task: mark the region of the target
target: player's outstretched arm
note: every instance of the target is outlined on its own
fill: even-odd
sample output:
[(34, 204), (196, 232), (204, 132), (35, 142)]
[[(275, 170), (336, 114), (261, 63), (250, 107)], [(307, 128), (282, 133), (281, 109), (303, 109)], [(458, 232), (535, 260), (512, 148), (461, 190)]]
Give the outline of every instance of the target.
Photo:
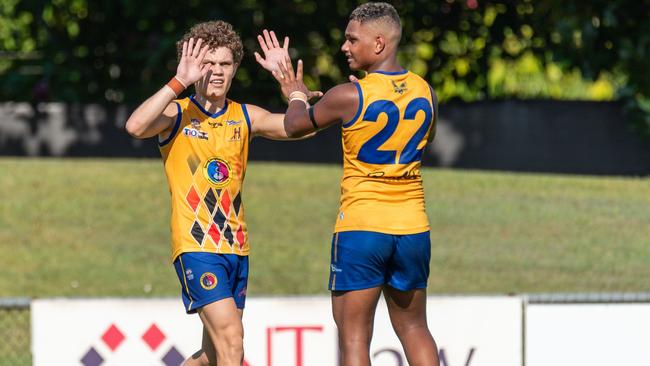
[(298, 60), (296, 72), (294, 72), (291, 60), (287, 58), (284, 63), (278, 65), (280, 70), (271, 72), (280, 85), (283, 94), (290, 102), (284, 118), (284, 129), (289, 137), (300, 137), (335, 124), (350, 120), (356, 113), (359, 106), (359, 96), (354, 83), (347, 83), (338, 85), (326, 92), (322, 98), (314, 106), (310, 107), (308, 101), (314, 94), (308, 90), (303, 81), (303, 65), (302, 60)]
[(177, 114), (177, 109), (171, 102), (186, 88), (206, 75), (209, 70), (209, 64), (203, 64), (203, 60), (209, 48), (207, 45), (201, 47), (202, 39), (198, 39), (195, 44), (193, 37), (183, 43), (182, 55), (177, 70), (176, 76), (167, 84), (140, 105), (131, 115), (126, 123), (126, 129), (128, 133), (137, 138), (147, 138), (162, 134), (169, 133)]
[(272, 113), (258, 106), (248, 104), (247, 107), (249, 115), (251, 119), (251, 136), (254, 137), (259, 136), (274, 140), (292, 140), (308, 138), (314, 136), (317, 132), (298, 137), (293, 137), (288, 135), (284, 127), (284, 114)]

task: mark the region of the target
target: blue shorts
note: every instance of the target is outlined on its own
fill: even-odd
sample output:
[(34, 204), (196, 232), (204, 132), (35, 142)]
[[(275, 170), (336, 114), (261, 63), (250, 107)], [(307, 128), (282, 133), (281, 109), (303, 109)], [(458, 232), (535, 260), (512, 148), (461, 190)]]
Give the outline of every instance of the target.
[(230, 297), (234, 299), (237, 308), (243, 309), (245, 304), (248, 276), (248, 256), (240, 256), (233, 254), (221, 254), (201, 252), (187, 252), (178, 256), (174, 262), (175, 269), (182, 287), (182, 297), (187, 314), (195, 313), (197, 309), (210, 303)]
[(421, 288), (426, 288), (429, 274), (430, 248), (431, 248), (429, 231), (417, 234), (403, 235), (394, 235), (368, 231), (348, 231), (335, 233), (332, 242), (330, 270), (329, 289), (333, 291), (356, 290), (371, 288), (387, 284), (394, 288), (404, 291)]

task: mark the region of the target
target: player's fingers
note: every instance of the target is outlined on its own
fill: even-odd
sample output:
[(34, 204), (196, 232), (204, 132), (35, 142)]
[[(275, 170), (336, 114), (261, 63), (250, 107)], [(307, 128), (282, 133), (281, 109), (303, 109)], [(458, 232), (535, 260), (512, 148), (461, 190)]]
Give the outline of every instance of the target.
[(188, 41), (184, 41), (182, 47), (182, 57), (186, 57), (187, 55)]
[(255, 58), (258, 63), (262, 64), (264, 60), (263, 60), (261, 56), (258, 52), (254, 52), (254, 54)]
[(308, 94), (308, 98), (310, 99), (315, 98), (319, 98), (323, 96), (323, 93), (320, 91), (309, 91)]
[(272, 70), (271, 72), (275, 79), (276, 79), (281, 85), (284, 78), (279, 71), (276, 70)]
[(208, 73), (210, 69), (210, 65), (208, 64), (204, 64), (201, 68), (201, 75), (204, 76)]
[(297, 64), (296, 79), (300, 81), (302, 81), (303, 77), (303, 63), (301, 59), (299, 59)]
[(263, 32), (264, 38), (266, 42), (267, 47), (271, 48), (273, 45), (272, 41), (270, 37), (269, 31), (266, 29), (264, 29)]
[(200, 62), (202, 62), (206, 55), (209, 50), (209, 45), (207, 44), (203, 46), (198, 56), (199, 63)]
[(285, 64), (281, 62), (278, 62), (278, 67), (279, 73), (281, 78), (284, 79), (289, 77), (289, 73), (287, 69)]
[(259, 43), (261, 48), (264, 53), (266, 53), (268, 52), (268, 48), (266, 43), (264, 39), (261, 35), (259, 35), (257, 37), (258, 43)]
[(270, 31), (270, 33), (271, 39), (275, 48), (280, 48), (278, 41), (278, 40), (274, 31)]
[(283, 48), (288, 51), (289, 43), (289, 37), (287, 36), (285, 36), (284, 41)]
[(197, 41), (193, 50), (192, 56), (196, 57), (195, 58), (199, 56), (201, 49), (201, 45), (203, 41), (202, 37), (201, 39), (200, 37)]
[(190, 38), (187, 50), (187, 56), (191, 56), (193, 51), (194, 41), (194, 39), (192, 38)]
[(285, 65), (287, 72), (288, 77), (290, 77), (292, 81), (293, 80), (295, 75), (294, 70), (292, 65), (291, 60), (288, 56), (285, 56)]

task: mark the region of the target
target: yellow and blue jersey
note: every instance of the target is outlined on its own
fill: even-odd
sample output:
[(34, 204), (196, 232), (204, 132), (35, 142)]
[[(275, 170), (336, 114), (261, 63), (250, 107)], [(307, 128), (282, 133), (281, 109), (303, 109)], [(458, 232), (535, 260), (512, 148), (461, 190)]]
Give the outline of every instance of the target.
[(341, 196), (340, 207), (334, 232), (354, 231), (358, 230), (400, 235), (418, 233), (429, 230), (429, 221), (425, 210), (424, 195), (420, 170), (422, 157), (429, 135), (435, 131), (436, 110), (433, 91), (427, 82), (417, 75), (405, 70), (401, 72), (372, 72), (355, 84), (359, 97), (359, 105), (356, 115), (349, 121), (342, 123), (342, 138), (344, 169), (341, 185)]
[(246, 106), (227, 99), (223, 109), (213, 114), (207, 111), (192, 97), (174, 101), (178, 110), (178, 114), (169, 137), (159, 143), (171, 195), (171, 215), (172, 261), (179, 255), (186, 252), (208, 252), (226, 254), (249, 255), (248, 235), (242, 202), (242, 187), (247, 165), (250, 130), (250, 121)]

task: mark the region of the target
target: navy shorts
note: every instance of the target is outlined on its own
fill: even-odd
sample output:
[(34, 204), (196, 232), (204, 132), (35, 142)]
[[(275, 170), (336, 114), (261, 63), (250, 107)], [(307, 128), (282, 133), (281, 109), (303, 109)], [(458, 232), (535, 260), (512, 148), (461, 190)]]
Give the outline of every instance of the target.
[(367, 231), (348, 231), (335, 233), (332, 242), (330, 269), (329, 289), (333, 291), (356, 290), (371, 288), (387, 284), (394, 288), (404, 291), (421, 288), (426, 288), (429, 274), (430, 250), (431, 246), (429, 231), (417, 234), (403, 235), (396, 235)]
[(245, 304), (248, 275), (248, 256), (240, 256), (233, 254), (221, 254), (201, 252), (187, 252), (178, 256), (174, 262), (175, 269), (182, 287), (182, 297), (187, 313), (195, 313), (197, 309), (210, 303), (232, 297), (238, 309), (243, 309)]

